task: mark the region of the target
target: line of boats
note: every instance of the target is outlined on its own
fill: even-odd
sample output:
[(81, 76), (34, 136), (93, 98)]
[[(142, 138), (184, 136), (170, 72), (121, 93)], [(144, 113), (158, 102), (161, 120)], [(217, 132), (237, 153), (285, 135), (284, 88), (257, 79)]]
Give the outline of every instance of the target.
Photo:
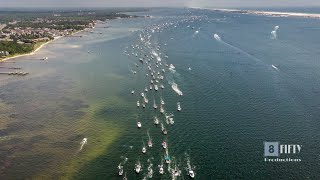
[[(161, 81), (164, 80), (166, 70), (170, 70), (167, 72), (175, 72), (175, 67), (171, 64), (163, 64), (160, 56), (162, 52), (155, 52), (160, 50), (161, 46), (157, 46), (155, 50), (152, 50), (150, 54), (141, 54), (136, 52), (132, 52), (132, 57), (135, 57), (141, 63), (141, 67), (135, 62), (135, 68), (145, 67), (147, 72), (144, 76), (148, 85), (143, 88), (142, 92), (136, 93), (135, 90), (130, 91), (132, 95), (138, 94), (137, 95), (140, 99), (136, 103), (137, 107), (141, 106), (145, 109), (149, 101), (146, 95), (154, 90), (154, 92), (158, 92), (161, 89), (165, 89), (165, 87)], [(161, 162), (161, 165), (158, 165), (159, 174), (165, 174), (164, 163), (168, 165), (168, 170), (174, 177), (181, 176), (181, 172), (178, 167), (171, 158), (168, 152), (168, 144), (166, 140), (163, 140), (161, 143), (162, 149), (164, 149), (165, 153), (164, 157)], [(170, 125), (174, 124), (173, 113), (166, 113), (165, 108), (165, 102), (160, 95), (160, 102), (157, 104), (156, 100), (153, 98), (152, 108), (159, 111), (165, 118), (165, 122)], [(156, 116), (153, 117), (153, 122), (156, 126), (160, 125), (161, 129), (161, 133), (165, 136), (167, 136), (168, 132), (163, 122)], [(146, 154), (148, 149), (153, 147), (153, 143), (148, 130), (148, 137), (147, 146), (145, 145), (145, 141), (143, 141), (143, 145), (141, 149), (141, 154)], [(150, 40), (151, 35), (146, 36), (140, 35), (140, 39), (144, 46), (144, 48), (148, 48), (152, 49), (150, 45), (151, 45)], [(176, 93), (180, 96), (184, 95), (183, 94), (176, 83), (171, 83), (171, 87), (175, 93)], [(135, 164), (134, 170), (138, 175), (142, 170), (142, 164), (138, 160)], [(194, 179), (195, 176), (194, 170), (189, 166), (187, 169), (187, 175)], [(141, 50), (142, 53), (144, 49), (137, 44), (132, 46), (132, 50)], [(124, 173), (123, 170), (123, 166), (118, 165), (118, 173), (121, 177)], [(176, 109), (179, 113), (182, 110), (180, 101), (176, 105)], [(142, 129), (142, 122), (137, 120), (136, 124), (138, 129)], [(150, 164), (147, 171), (151, 171), (151, 178), (152, 176), (152, 164)], [(169, 164), (172, 163), (175, 164), (171, 169)], [(131, 70), (133, 74), (137, 74), (137, 71)], [(125, 53), (129, 56), (131, 56), (126, 49)], [(125, 173), (123, 179), (127, 179)], [(163, 56), (168, 59), (168, 55)]]

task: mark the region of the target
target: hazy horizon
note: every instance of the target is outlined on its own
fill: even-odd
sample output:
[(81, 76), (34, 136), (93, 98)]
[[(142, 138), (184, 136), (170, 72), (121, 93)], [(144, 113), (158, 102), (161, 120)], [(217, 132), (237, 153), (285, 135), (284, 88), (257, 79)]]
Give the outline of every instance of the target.
[(4, 0), (0, 0), (0, 7), (3, 8), (8, 7), (17, 8), (21, 8), (26, 7), (26, 8), (57, 7), (64, 7), (68, 8), (75, 7), (83, 7), (94, 8), (101, 7), (99, 8), (112, 7), (199, 7), (222, 8), (230, 8), (257, 7), (316, 7), (314, 6), (320, 7), (320, 1), (306, 0), (263, 0), (259, 1), (255, 0), (246, 0), (245, 2), (240, 0), (231, 0), (227, 1), (221, 0), (164, 0), (160, 1), (152, 0), (108, 0), (107, 2), (104, 0), (95, 0), (83, 2), (82, 0), (67, 0), (69, 1), (61, 0)]

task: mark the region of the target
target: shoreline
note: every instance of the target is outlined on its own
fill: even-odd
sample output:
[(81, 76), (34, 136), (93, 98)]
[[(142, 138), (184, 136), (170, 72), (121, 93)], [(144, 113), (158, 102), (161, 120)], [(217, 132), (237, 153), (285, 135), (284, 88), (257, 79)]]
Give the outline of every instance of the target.
[(250, 14), (266, 16), (279, 17), (291, 17), (310, 18), (320, 18), (320, 14), (312, 13), (291, 12), (280, 12), (275, 11), (251, 10), (233, 9), (224, 9), (208, 8), (204, 8), (194, 7), (194, 9), (205, 9), (214, 11), (234, 13), (245, 14)]
[[(3, 58), (5, 59), (0, 60), (0, 63), (6, 61), (17, 58), (27, 56), (33, 55), (42, 48), (48, 44), (57, 40), (66, 36), (58, 36), (56, 37), (52, 40), (50, 40), (42, 44), (37, 48), (31, 52), (30, 53), (22, 54), (15, 55), (11, 57)], [(71, 34), (72, 35), (82, 32), (87, 30), (89, 28), (84, 29), (79, 31), (77, 31)]]

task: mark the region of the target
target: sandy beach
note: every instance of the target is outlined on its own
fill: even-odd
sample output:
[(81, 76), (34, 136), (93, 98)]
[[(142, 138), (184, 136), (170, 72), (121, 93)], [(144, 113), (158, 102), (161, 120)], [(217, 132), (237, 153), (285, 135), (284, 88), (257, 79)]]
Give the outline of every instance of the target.
[(266, 11), (259, 11), (249, 10), (231, 9), (223, 9), (199, 8), (195, 8), (198, 9), (206, 9), (215, 11), (228, 12), (244, 14), (252, 14), (268, 16), (283, 17), (294, 17), (311, 18), (320, 18), (320, 14), (310, 13), (306, 13), (288, 12), (284, 12)]

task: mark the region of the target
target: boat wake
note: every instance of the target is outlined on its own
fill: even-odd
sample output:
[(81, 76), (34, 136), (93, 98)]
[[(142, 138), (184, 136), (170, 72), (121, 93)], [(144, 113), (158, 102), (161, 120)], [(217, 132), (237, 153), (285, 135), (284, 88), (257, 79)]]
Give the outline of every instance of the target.
[(257, 58), (243, 50), (228, 43), (222, 40), (220, 36), (218, 34), (214, 34), (214, 39), (223, 44), (231, 48), (231, 49), (235, 49), (234, 50), (239, 52), (256, 61), (257, 62), (262, 62), (261, 60)]

